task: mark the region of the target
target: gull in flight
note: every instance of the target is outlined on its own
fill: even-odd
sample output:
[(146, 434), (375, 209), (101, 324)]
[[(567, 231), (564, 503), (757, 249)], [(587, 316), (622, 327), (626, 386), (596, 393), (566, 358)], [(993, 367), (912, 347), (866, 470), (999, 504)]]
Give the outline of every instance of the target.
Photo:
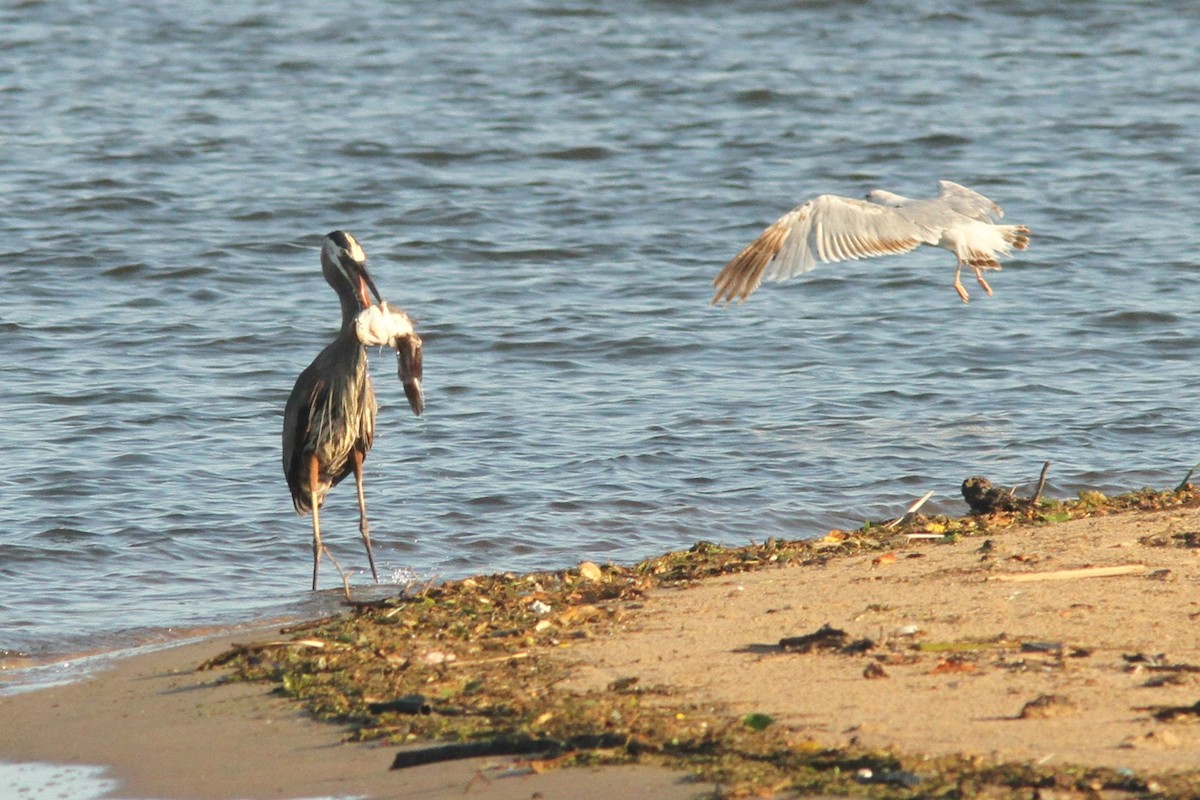
[(983, 276), (983, 269), (1001, 269), (997, 255), (1009, 256), (1013, 248), (1024, 250), (1028, 244), (1030, 231), (1025, 226), (994, 224), (1004, 215), (1001, 207), (983, 195), (950, 181), (939, 181), (940, 195), (927, 199), (912, 199), (879, 189), (868, 192), (865, 200), (822, 194), (796, 207), (775, 222), (725, 266), (713, 281), (716, 291), (712, 304), (744, 301), (766, 279), (781, 281), (812, 270), (817, 261), (826, 263), (904, 253), (926, 244), (952, 251), (958, 257), (953, 286), (965, 304), (970, 299), (960, 280), (961, 269), (967, 265), (988, 295), (994, 294)]

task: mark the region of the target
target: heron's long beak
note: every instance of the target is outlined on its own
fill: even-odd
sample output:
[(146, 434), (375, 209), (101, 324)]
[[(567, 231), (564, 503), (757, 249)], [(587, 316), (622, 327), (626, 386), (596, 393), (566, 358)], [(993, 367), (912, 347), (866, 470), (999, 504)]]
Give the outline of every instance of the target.
[(377, 302), (383, 302), (380, 294), (365, 266), (359, 266), (357, 272), (357, 293), (360, 304), (363, 309), (369, 308), (372, 304), (370, 297), (373, 294)]

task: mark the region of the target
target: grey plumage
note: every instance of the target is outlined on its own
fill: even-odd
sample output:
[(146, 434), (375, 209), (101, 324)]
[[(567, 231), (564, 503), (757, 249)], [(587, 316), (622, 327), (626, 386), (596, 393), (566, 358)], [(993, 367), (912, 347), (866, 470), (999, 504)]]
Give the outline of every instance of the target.
[[(348, 232), (334, 231), (324, 238), (320, 255), (324, 277), (339, 296), (342, 318), (339, 333), (299, 376), (285, 406), (282, 439), (283, 468), (297, 514), (313, 514), (313, 590), (317, 588), (319, 559), (325, 551), (321, 539), (319, 512), (327, 493), (350, 474), (355, 475), (360, 513), (360, 529), (373, 577), (378, 580), (370, 538), (362, 481), (362, 463), (372, 446), (377, 405), (368, 369), (367, 356), (355, 322), (361, 312), (372, 307), (371, 296), (383, 303), (366, 267), (366, 256), (356, 239)], [(414, 411), (420, 415), (422, 407), (419, 382), (421, 375), (420, 340), (413, 331), (404, 343), (415, 350), (415, 369), (409, 366), (410, 379), (405, 386), (408, 395), (410, 382), (414, 383), (418, 403), (409, 395)]]

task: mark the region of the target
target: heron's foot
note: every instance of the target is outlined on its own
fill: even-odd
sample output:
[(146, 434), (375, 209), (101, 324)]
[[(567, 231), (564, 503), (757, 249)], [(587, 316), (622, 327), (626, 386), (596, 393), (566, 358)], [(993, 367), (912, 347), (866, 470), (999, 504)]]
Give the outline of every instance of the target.
[(368, 526), (365, 516), (361, 518), (360, 527), (360, 533), (362, 537), (368, 558), (371, 573), (375, 583), (379, 584), (379, 579), (373, 554), (373, 549)]
[[(352, 596), (350, 586), (348, 573), (343, 569), (338, 561), (327, 548), (322, 545), (320, 549), (320, 553), (327, 557), (339, 574), (342, 582), (344, 595), (348, 602), (352, 600)], [(316, 589), (315, 580), (315, 569), (314, 572), (314, 590)], [(319, 554), (316, 558), (319, 558)]]
[(318, 586), (318, 572), (321, 556), (324, 551), (323, 545), (315, 541), (312, 548), (313, 552), (312, 591), (316, 591)]

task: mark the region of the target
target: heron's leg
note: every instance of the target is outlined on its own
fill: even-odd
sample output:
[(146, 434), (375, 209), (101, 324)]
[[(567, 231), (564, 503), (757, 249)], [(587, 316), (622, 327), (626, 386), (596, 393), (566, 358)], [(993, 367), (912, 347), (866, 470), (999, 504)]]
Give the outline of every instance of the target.
[(316, 591), (317, 587), (318, 568), (321, 554), (323, 550), (320, 533), (319, 512), (319, 503), (317, 495), (317, 490), (319, 483), (319, 462), (314, 455), (309, 462), (309, 486), (313, 525), (313, 541), (312, 545), (313, 555), (312, 590)]
[(963, 262), (960, 260), (956, 266), (956, 269), (954, 281), (954, 288), (964, 303), (969, 302), (969, 296), (961, 282), (960, 275)]
[(973, 267), (978, 282), (989, 296), (993, 296), (993, 291), (986, 281), (980, 268)]
[(354, 450), (352, 455), (354, 472), (356, 480), (357, 493), (360, 512), (360, 530), (367, 553), (373, 579), (378, 583), (379, 579), (376, 569), (370, 537), (363, 487), (363, 464), (364, 454), (358, 450)]

